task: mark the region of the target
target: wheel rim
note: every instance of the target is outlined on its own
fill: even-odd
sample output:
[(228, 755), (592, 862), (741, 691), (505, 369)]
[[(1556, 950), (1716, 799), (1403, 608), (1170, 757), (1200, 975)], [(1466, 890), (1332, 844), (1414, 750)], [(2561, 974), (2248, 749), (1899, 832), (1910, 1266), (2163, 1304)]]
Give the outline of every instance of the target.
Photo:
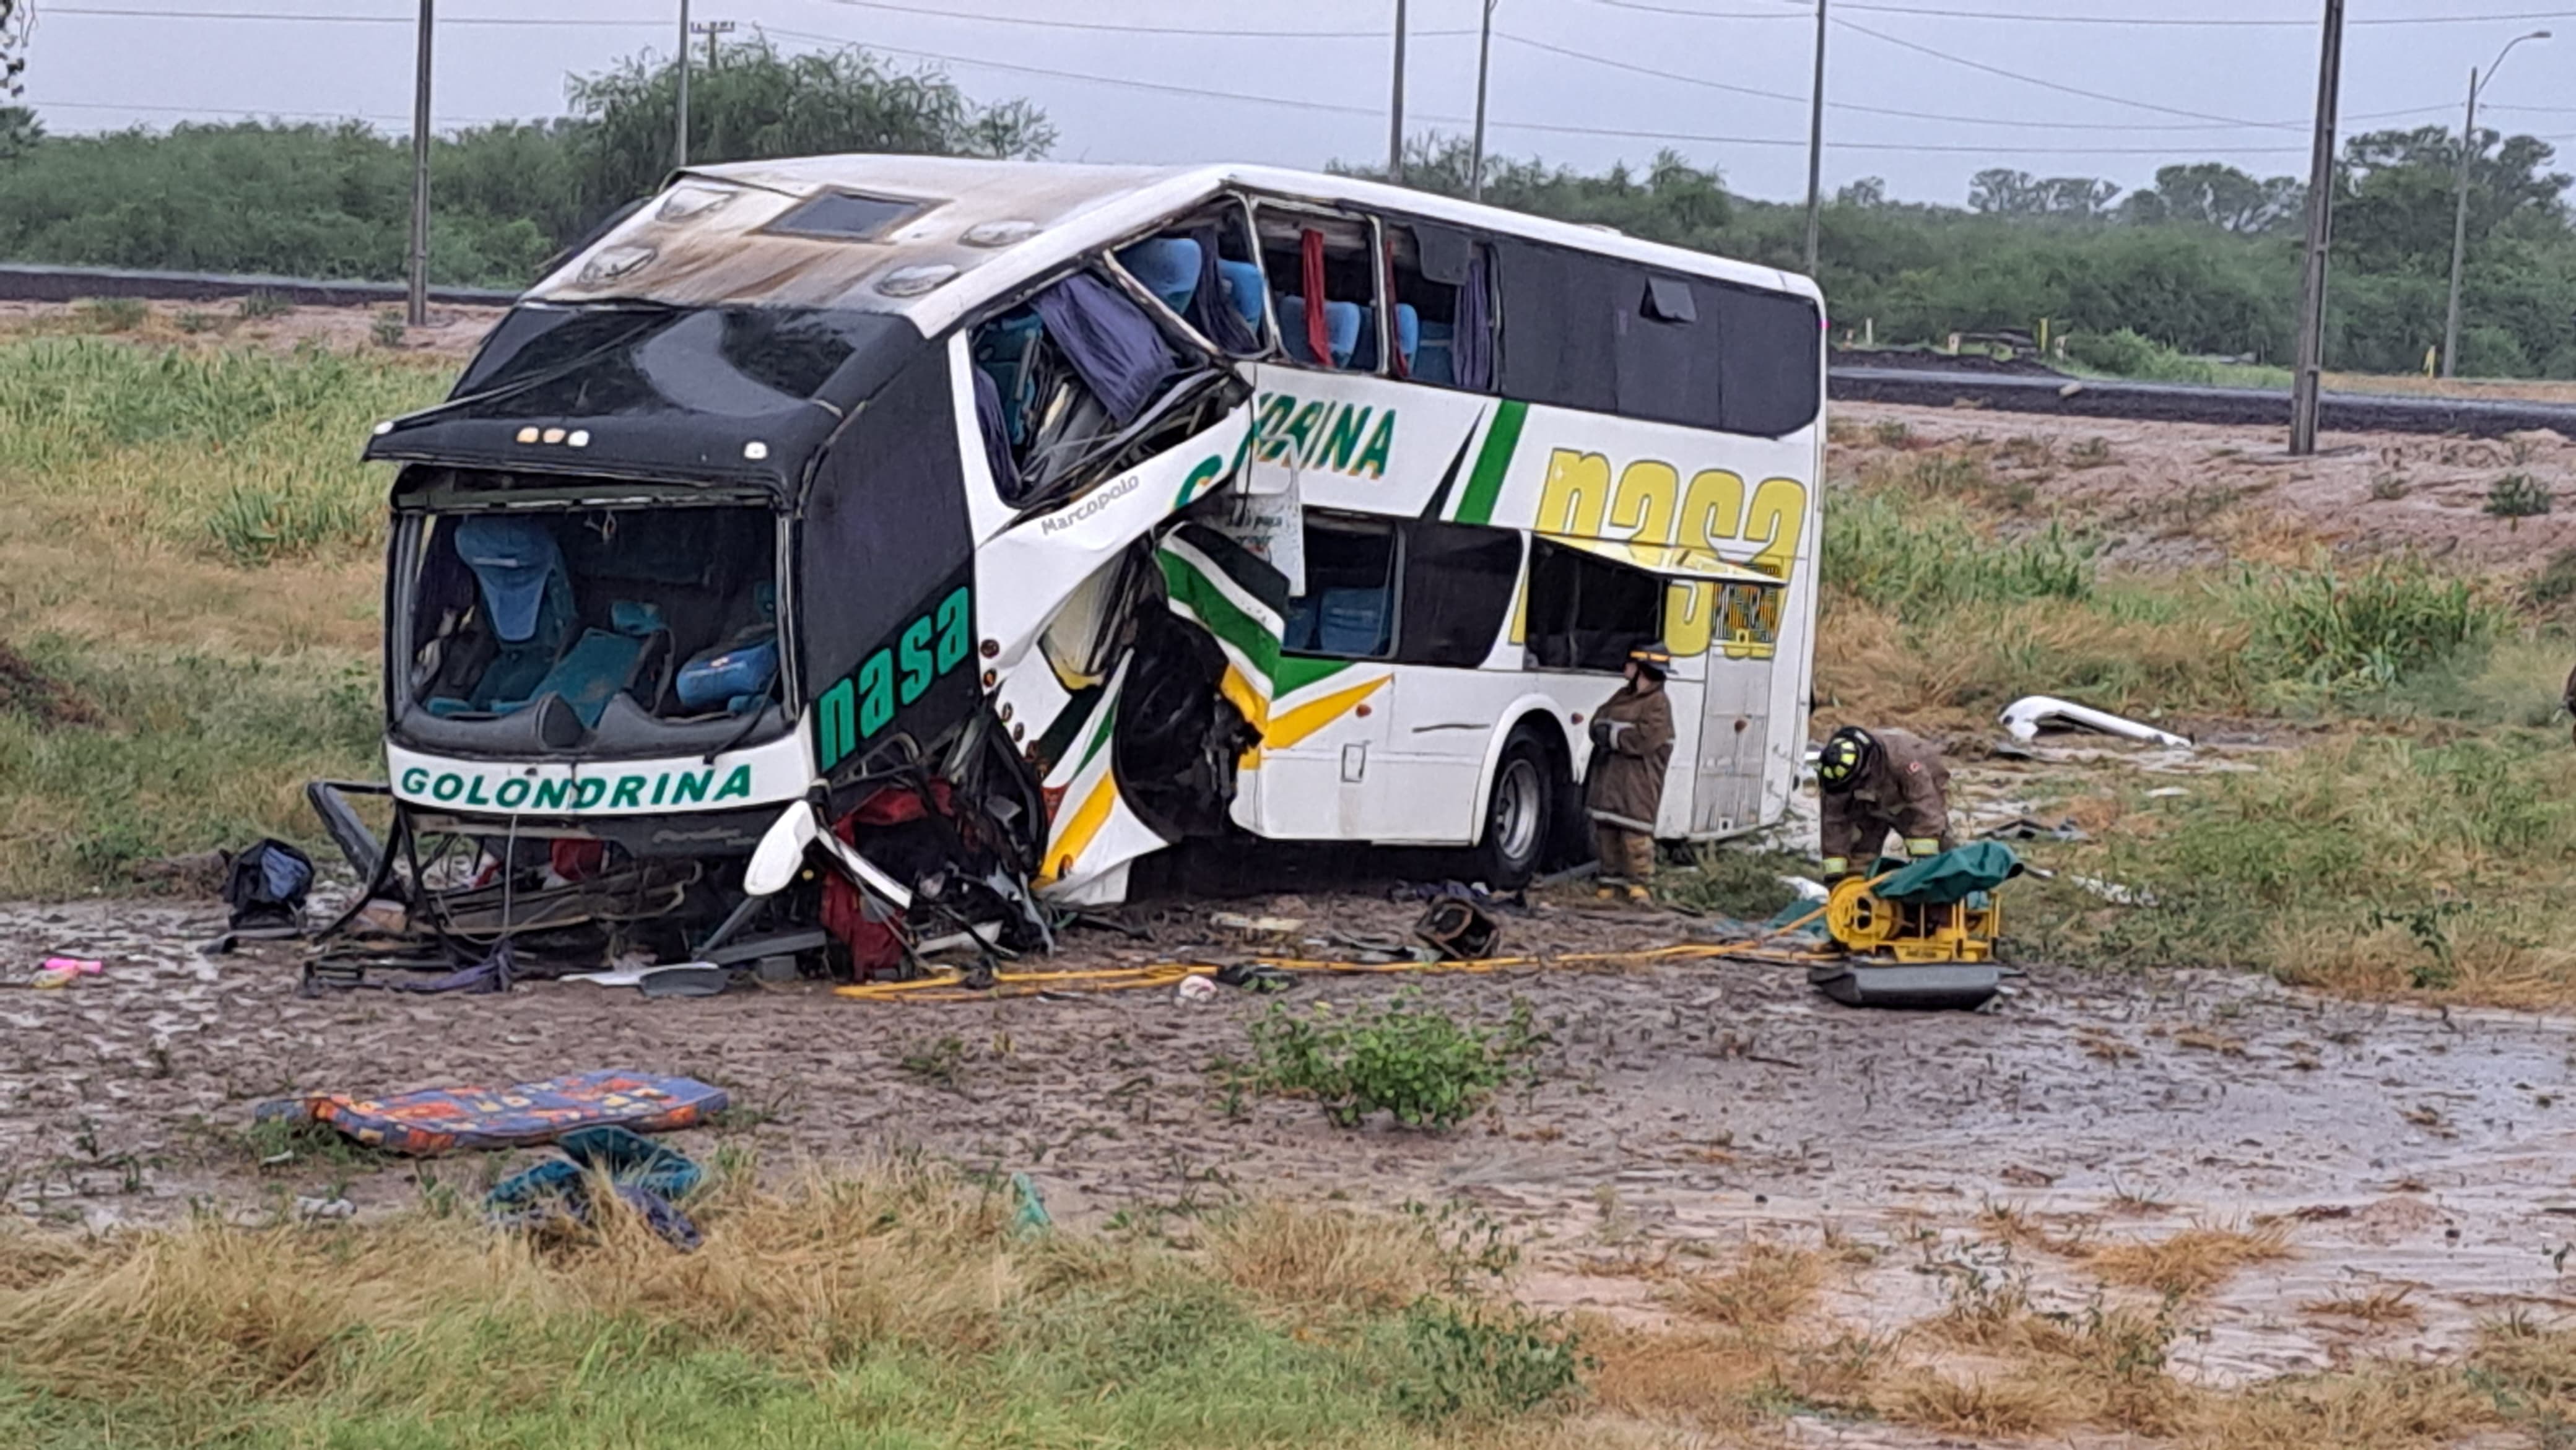
[(1516, 862), (1528, 859), (1535, 846), (1543, 805), (1542, 785), (1537, 767), (1525, 757), (1507, 762), (1496, 784), (1490, 833), (1501, 859)]

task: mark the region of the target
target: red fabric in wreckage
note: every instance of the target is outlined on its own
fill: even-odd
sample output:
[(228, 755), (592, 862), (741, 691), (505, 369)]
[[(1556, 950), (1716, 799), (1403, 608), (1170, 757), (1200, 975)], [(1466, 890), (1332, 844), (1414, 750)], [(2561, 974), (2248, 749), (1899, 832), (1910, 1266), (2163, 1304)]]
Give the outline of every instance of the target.
[[(851, 952), (854, 980), (862, 981), (899, 972), (903, 962), (902, 940), (891, 922), (868, 920), (860, 892), (843, 874), (835, 871), (826, 876), (821, 911), (822, 926)], [(933, 779), (926, 787), (896, 786), (882, 787), (832, 826), (833, 834), (844, 842), (855, 844), (856, 828), (907, 824), (925, 819), (935, 810), (942, 818), (953, 818), (951, 788), (946, 781)]]
[(1325, 308), (1325, 238), (1321, 231), (1309, 228), (1301, 232), (1301, 283), (1305, 312), (1306, 339), (1311, 356), (1319, 366), (1333, 366)]

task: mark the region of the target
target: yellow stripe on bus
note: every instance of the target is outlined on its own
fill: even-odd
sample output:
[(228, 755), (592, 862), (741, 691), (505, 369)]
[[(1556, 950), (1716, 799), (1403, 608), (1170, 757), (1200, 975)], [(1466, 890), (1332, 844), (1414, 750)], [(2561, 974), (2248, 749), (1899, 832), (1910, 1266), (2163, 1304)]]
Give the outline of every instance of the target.
[(1264, 735), (1263, 746), (1267, 749), (1283, 749), (1291, 747), (1325, 727), (1391, 681), (1391, 674), (1322, 697), (1279, 714), (1270, 720)]
[(1105, 773), (1068, 819), (1054, 846), (1049, 849), (1048, 863), (1038, 875), (1036, 885), (1046, 885), (1055, 882), (1071, 871), (1075, 861), (1095, 838), (1108, 819), (1117, 797), (1114, 773)]

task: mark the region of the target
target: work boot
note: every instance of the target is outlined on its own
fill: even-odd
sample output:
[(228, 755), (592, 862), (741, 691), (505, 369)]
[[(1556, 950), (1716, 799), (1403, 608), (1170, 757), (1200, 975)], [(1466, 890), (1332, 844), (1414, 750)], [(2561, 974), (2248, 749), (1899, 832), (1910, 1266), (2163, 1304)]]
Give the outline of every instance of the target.
[(1652, 900), (1651, 892), (1644, 884), (1630, 883), (1625, 888), (1626, 899), (1633, 904), (1650, 904)]

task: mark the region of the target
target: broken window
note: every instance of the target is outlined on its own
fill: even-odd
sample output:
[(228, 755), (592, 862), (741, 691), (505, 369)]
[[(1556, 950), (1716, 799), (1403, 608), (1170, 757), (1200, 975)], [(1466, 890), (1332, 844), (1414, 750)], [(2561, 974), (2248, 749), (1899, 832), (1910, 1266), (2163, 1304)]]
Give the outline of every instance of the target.
[(1381, 322), (1378, 305), (1383, 272), (1378, 228), (1370, 221), (1263, 205), (1255, 211), (1264, 267), (1283, 353), (1291, 361), (1349, 371), (1380, 373)]
[(1681, 277), (1636, 273), (1628, 308), (1616, 319), (1616, 410), (1620, 416), (1715, 429), (1722, 424), (1722, 331), (1714, 311), (1704, 316), (1695, 304), (1692, 283)]
[(1397, 535), (1392, 521), (1309, 511), (1303, 529), (1304, 588), (1289, 598), (1282, 643), (1290, 651), (1347, 659), (1387, 658), (1392, 652), (1395, 618)]
[(1267, 292), (1247, 213), (1240, 202), (1229, 201), (1159, 230), (1158, 234), (1119, 249), (1113, 254), (1120, 266), (1223, 353), (1236, 358), (1253, 358), (1268, 351)]
[(1395, 658), (1404, 663), (1467, 668), (1482, 665), (1492, 651), (1518, 583), (1522, 561), (1522, 536), (1517, 530), (1423, 520), (1404, 524), (1401, 625)]
[(1484, 242), (1450, 227), (1418, 222), (1394, 226), (1389, 230), (1395, 329), (1407, 376), (1415, 381), (1475, 391), (1490, 391), (1493, 383), (1493, 326), (1490, 253)]
[(1661, 637), (1666, 586), (1661, 577), (1544, 538), (1532, 543), (1525, 636), (1532, 665), (1537, 668), (1615, 673), (1623, 670), (1630, 650)]
[[(1195, 236), (1154, 237), (1122, 249), (1116, 265), (1078, 270), (975, 328), (970, 339), (978, 429), (995, 486), (1005, 501), (1025, 509), (1052, 507), (1215, 421), (1239, 397), (1235, 380), (1199, 327), (1215, 316), (1200, 304), (1212, 256)], [(1182, 319), (1177, 324), (1131, 294), (1131, 286), (1153, 294)], [(1212, 230), (1217, 262), (1222, 262), (1222, 236)]]
[(573, 744), (613, 714), (675, 721), (752, 715), (776, 700), (779, 675), (774, 521), (765, 510), (749, 506), (486, 511), (426, 518), (412, 613), (408, 703), (441, 720), (496, 720), (536, 711), (549, 744)]

